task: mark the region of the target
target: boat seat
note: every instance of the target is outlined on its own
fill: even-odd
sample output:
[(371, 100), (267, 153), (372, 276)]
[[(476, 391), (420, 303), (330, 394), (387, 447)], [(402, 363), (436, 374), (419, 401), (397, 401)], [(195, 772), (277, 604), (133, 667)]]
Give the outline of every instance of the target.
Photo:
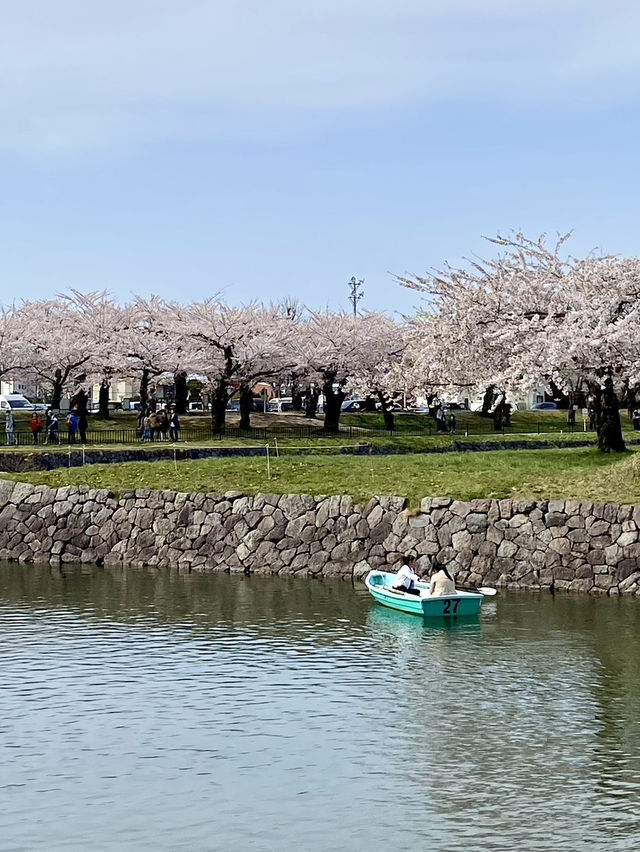
[(400, 596), (407, 597), (413, 599), (420, 599), (424, 596), (422, 591), (419, 591), (419, 594), (414, 594), (398, 589), (391, 587), (384, 587), (384, 590)]

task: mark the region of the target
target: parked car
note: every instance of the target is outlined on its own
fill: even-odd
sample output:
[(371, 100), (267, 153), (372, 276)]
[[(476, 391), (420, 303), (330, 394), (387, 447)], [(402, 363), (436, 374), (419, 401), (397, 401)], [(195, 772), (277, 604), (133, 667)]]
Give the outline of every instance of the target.
[(204, 411), (204, 406), (202, 401), (191, 401), (188, 405), (188, 412), (199, 412)]
[(351, 413), (357, 412), (361, 412), (364, 408), (364, 403), (359, 400), (352, 400), (344, 400), (341, 406), (341, 411)]
[[(108, 404), (108, 410), (113, 413), (114, 412), (123, 411), (123, 406), (121, 402), (109, 401)], [(97, 414), (100, 410), (100, 406), (98, 401), (92, 401), (88, 408), (89, 413)], [(140, 404), (139, 402), (136, 403), (132, 402), (129, 405), (129, 410), (139, 410)], [(133, 407), (137, 405), (137, 409)]]
[(551, 402), (540, 402), (542, 403), (537, 403), (532, 406), (530, 410), (555, 410), (559, 407), (555, 403)]
[(268, 402), (267, 411), (271, 413), (280, 413), (293, 410), (293, 401), (292, 397), (283, 397), (281, 398), (274, 398)]
[(7, 411), (31, 411), (36, 410), (34, 406), (23, 394), (8, 394), (4, 395), (0, 395), (0, 410)]

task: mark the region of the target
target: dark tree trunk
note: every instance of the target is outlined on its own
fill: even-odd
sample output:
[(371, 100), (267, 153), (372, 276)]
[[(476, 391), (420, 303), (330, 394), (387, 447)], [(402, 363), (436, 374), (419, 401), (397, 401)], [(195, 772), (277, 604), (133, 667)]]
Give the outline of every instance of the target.
[(498, 399), (493, 412), (494, 428), (495, 431), (501, 431), (506, 426), (510, 426), (510, 421), (511, 405), (506, 402), (506, 397), (504, 393), (501, 393)]
[(73, 396), (70, 401), (71, 408), (76, 410), (78, 417), (83, 416), (87, 416), (88, 395), (81, 387)]
[(344, 391), (340, 387), (336, 392), (334, 389), (335, 377), (335, 373), (324, 373), (323, 392), (325, 399), (324, 422), (323, 431), (328, 432), (338, 432), (341, 410), (341, 406), (346, 397)]
[(316, 417), (319, 398), (319, 392), (317, 388), (308, 386), (305, 393), (305, 417), (312, 419)]
[(51, 408), (59, 411), (61, 402), (65, 377), (61, 369), (57, 368), (54, 374), (54, 380), (51, 399)]
[(222, 379), (215, 388), (212, 398), (212, 427), (215, 434), (224, 434), (226, 429), (226, 407), (229, 397), (229, 387), (226, 380)]
[(395, 427), (395, 418), (393, 413), (389, 406), (389, 402), (385, 394), (379, 391), (378, 396), (381, 404), (385, 427), (389, 432), (393, 432)]
[(106, 378), (101, 381), (99, 392), (99, 409), (98, 414), (99, 418), (108, 420), (110, 419), (109, 404), (109, 383)]
[(183, 415), (187, 414), (188, 406), (188, 396), (187, 375), (186, 371), (179, 371), (174, 375), (175, 391), (175, 403), (176, 413), (179, 415)]
[(303, 407), (303, 403), (304, 395), (299, 382), (295, 376), (294, 375), (291, 386), (292, 400), (292, 410), (297, 411), (301, 411)]
[[(487, 417), (491, 417), (491, 408), (493, 404), (495, 397), (495, 385), (489, 385), (486, 389), (483, 398), (481, 416)], [(494, 421), (495, 424), (495, 418)]]
[(250, 419), (253, 406), (253, 394), (250, 386), (246, 384), (242, 384), (240, 390), (240, 428), (248, 430), (251, 428), (251, 424)]
[(624, 452), (626, 447), (623, 437), (619, 409), (619, 401), (616, 395), (612, 378), (608, 376), (605, 381), (603, 386), (592, 385), (592, 394), (594, 402), (595, 422), (598, 439), (598, 447), (601, 452)]
[(566, 394), (558, 387), (554, 381), (550, 379), (549, 382), (549, 387), (553, 401), (557, 403), (559, 408), (569, 408), (572, 402), (571, 395)]
[[(371, 413), (375, 413), (376, 409), (376, 398), (371, 394), (369, 394), (364, 398), (362, 410)], [(385, 395), (379, 392), (378, 395), (382, 405), (383, 413), (384, 415), (385, 409)], [(386, 418), (385, 421), (386, 424)]]
[(142, 372), (140, 384), (140, 417), (143, 418), (149, 414), (149, 370), (145, 367)]

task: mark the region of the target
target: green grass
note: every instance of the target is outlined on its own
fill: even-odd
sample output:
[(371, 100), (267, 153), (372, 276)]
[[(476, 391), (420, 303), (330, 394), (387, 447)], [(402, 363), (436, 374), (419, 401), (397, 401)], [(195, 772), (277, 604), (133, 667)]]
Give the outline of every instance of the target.
[(262, 492), (326, 494), (349, 494), (359, 501), (377, 494), (395, 494), (408, 497), (415, 506), (423, 496), (445, 495), (465, 499), (483, 497), (572, 498), (602, 502), (640, 503), (640, 453), (632, 452), (619, 456), (602, 454), (591, 448), (532, 451), (527, 450), (477, 453), (377, 456), (284, 456), (271, 459), (271, 476), (269, 480), (265, 458), (235, 458), (180, 462), (128, 463), (116, 465), (89, 465), (84, 467), (4, 476), (11, 479), (56, 487), (82, 484), (119, 491), (124, 488), (142, 488), (216, 492), (239, 490), (247, 494)]
[[(505, 428), (505, 433), (538, 433), (567, 431), (567, 411), (559, 410), (543, 410), (539, 411), (517, 411), (513, 413), (510, 426)], [(475, 412), (455, 410), (457, 435), (462, 435), (466, 432), (472, 435), (494, 434), (493, 418), (486, 418)], [(431, 430), (435, 435), (435, 422), (426, 414), (396, 414), (395, 419), (395, 431), (401, 434), (420, 434)], [(373, 430), (385, 430), (384, 420), (381, 414), (356, 413), (358, 414), (342, 414), (341, 424)], [(576, 432), (583, 429), (583, 418), (580, 410), (576, 419)], [(623, 428), (632, 429), (625, 411), (622, 415)]]

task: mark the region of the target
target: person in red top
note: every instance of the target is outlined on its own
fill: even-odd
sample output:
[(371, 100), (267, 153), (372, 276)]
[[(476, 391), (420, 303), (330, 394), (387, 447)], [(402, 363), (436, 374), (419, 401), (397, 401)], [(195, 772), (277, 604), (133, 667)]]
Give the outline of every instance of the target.
[(42, 422), (37, 412), (34, 411), (31, 418), (30, 425), (30, 429), (32, 433), (34, 446), (38, 444), (38, 436), (42, 429)]

